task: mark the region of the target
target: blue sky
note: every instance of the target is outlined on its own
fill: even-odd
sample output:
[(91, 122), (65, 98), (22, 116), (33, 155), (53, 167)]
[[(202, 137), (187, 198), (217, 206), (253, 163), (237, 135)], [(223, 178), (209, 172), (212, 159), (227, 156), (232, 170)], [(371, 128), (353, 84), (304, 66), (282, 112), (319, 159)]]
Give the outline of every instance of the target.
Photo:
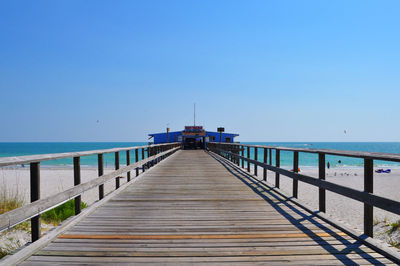
[(72, 1), (0, 1), (0, 141), (146, 141), (148, 133), (162, 132), (168, 124), (173, 131), (193, 122), (193, 102), (197, 107), (197, 121), (211, 131), (222, 125), (230, 132), (240, 133), (239, 141), (400, 141), (399, 105), (400, 99), (400, 1)]

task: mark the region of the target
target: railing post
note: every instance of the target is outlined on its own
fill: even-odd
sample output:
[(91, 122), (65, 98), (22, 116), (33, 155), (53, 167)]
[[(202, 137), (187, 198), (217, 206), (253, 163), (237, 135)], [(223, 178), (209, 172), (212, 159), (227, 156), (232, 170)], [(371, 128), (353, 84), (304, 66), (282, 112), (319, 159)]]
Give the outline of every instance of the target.
[[(266, 164), (267, 164), (267, 159), (268, 149), (266, 148), (264, 148), (264, 154), (263, 163)], [(264, 167), (263, 172), (263, 180), (266, 181), (267, 179), (267, 169), (268, 168)]]
[[(241, 156), (244, 157), (244, 146), (240, 146), (241, 152)], [(244, 160), (242, 157), (241, 162), (241, 167), (244, 168)]]
[(270, 147), (269, 152), (269, 165), (273, 166), (272, 165), (272, 150)]
[[(40, 199), (40, 162), (36, 162), (34, 163), (30, 163), (30, 190), (31, 202), (33, 202)], [(32, 242), (33, 242), (39, 239), (41, 235), (41, 230), (40, 215), (38, 215), (32, 218), (31, 219), (31, 238)]]
[[(299, 163), (299, 155), (298, 151), (294, 151), (293, 156), (293, 169), (294, 173), (298, 173)], [(293, 180), (293, 196), (294, 198), (298, 198), (298, 180), (294, 179)]]
[[(148, 159), (151, 155), (151, 147), (148, 147), (147, 150), (147, 157)], [(151, 162), (149, 162), (151, 161), (147, 162), (147, 168), (148, 170), (151, 166)]]
[[(321, 153), (319, 153), (319, 179), (321, 180), (325, 180), (326, 173), (325, 172), (325, 154)], [(321, 188), (319, 188), (319, 211), (322, 212), (326, 212), (326, 193), (325, 189)]]
[[(81, 182), (80, 162), (80, 157), (75, 157), (73, 158), (74, 176), (74, 186), (79, 185)], [(78, 215), (81, 211), (81, 195), (77, 195), (74, 200), (75, 208), (75, 215)]]
[[(120, 168), (119, 157), (119, 152), (115, 152), (115, 170), (118, 170)], [(118, 189), (120, 186), (120, 176), (117, 176), (115, 179), (116, 188), (114, 189)]]
[[(373, 193), (373, 159), (365, 158), (364, 161), (364, 192), (371, 193)], [(364, 204), (364, 234), (370, 237), (373, 237), (373, 206), (369, 204), (365, 203)]]
[[(145, 149), (143, 146), (142, 151), (142, 161), (145, 157)], [(142, 164), (142, 172), (145, 172), (145, 164)]]
[[(103, 158), (103, 154), (98, 154), (98, 176), (102, 176), (104, 173), (104, 167)], [(100, 199), (104, 198), (104, 184), (100, 184), (102, 185), (99, 185), (99, 200), (102, 200)]]
[[(280, 150), (276, 149), (275, 148), (275, 153), (276, 153), (275, 157), (276, 161), (276, 167), (280, 167)], [(280, 175), (277, 171), (275, 174), (275, 185), (278, 189), (280, 186)]]
[[(247, 158), (250, 159), (250, 148), (251, 147), (247, 146)], [(251, 162), (247, 161), (247, 171), (250, 172), (250, 163)]]
[[(126, 162), (127, 166), (130, 165), (130, 150), (127, 150), (126, 153)], [(130, 182), (131, 178), (131, 173), (129, 170), (127, 173), (127, 182)]]
[[(254, 155), (255, 153), (254, 160), (256, 160), (257, 162), (258, 158), (258, 148), (256, 147), (254, 147)], [(258, 174), (258, 165), (256, 164), (254, 164), (254, 175), (257, 176)]]
[[(139, 154), (138, 149), (135, 149), (135, 162), (137, 163), (139, 159), (138, 160), (138, 156)], [(136, 170), (136, 176), (140, 175), (139, 174), (139, 169), (137, 166), (135, 170)]]
[(240, 165), (240, 160), (238, 156), (240, 155), (240, 146), (236, 145), (235, 146), (235, 154), (237, 155), (236, 158), (236, 163), (239, 168)]

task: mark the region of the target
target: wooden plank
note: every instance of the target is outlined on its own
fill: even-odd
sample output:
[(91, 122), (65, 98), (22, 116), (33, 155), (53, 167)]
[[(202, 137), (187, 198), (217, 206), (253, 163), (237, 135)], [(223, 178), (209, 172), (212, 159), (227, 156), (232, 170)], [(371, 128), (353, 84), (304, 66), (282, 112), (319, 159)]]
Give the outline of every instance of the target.
[[(57, 237), (63, 239), (238, 239), (249, 238), (253, 239), (262, 238), (298, 238), (307, 236), (312, 237), (321, 237), (332, 236), (332, 234), (328, 233), (305, 234), (303, 233), (289, 233), (285, 234), (229, 234), (207, 235), (78, 235), (64, 234)], [(339, 232), (334, 233), (340, 236), (345, 236), (346, 234)]]

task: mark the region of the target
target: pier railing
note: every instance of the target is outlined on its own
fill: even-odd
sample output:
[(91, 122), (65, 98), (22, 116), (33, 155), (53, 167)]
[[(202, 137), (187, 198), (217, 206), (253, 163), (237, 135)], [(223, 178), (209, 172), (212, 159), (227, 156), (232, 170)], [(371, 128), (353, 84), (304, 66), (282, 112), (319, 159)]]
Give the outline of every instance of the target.
[[(400, 202), (373, 194), (373, 176), (374, 172), (373, 165), (373, 160), (379, 160), (396, 162), (400, 162), (400, 154), (377, 153), (373, 152), (346, 151), (323, 149), (292, 148), (257, 145), (250, 145), (230, 143), (208, 143), (207, 148), (211, 151), (222, 156), (243, 168), (247, 167), (247, 171), (250, 172), (250, 165), (254, 164), (254, 175), (258, 176), (258, 166), (263, 167), (263, 180), (267, 182), (267, 170), (275, 172), (275, 187), (280, 188), (280, 175), (287, 176), (293, 180), (292, 188), (292, 196), (298, 199), (298, 181), (306, 183), (315, 186), (319, 188), (319, 212), (326, 212), (326, 190), (333, 192), (358, 201), (364, 203), (364, 234), (371, 237), (373, 236), (373, 207), (377, 207), (392, 213), (400, 215)], [(344, 156), (349, 157), (364, 159), (364, 187), (363, 191), (336, 184), (325, 180), (326, 175), (325, 168), (325, 159), (326, 155)], [(311, 153), (318, 154), (318, 179), (313, 177), (298, 173), (299, 165), (299, 153)], [(293, 171), (286, 170), (280, 167), (280, 151), (286, 151), (293, 152)], [(258, 150), (263, 150), (264, 157), (262, 162), (258, 160)], [(254, 150), (254, 159), (250, 158), (250, 150)], [(275, 161), (273, 166), (272, 158), (273, 150), (275, 157)], [(245, 157), (245, 149), (247, 151)]]
[[(0, 232), (11, 228), (29, 219), (31, 220), (32, 243), (41, 237), (40, 214), (61, 204), (71, 199), (75, 199), (75, 216), (81, 212), (81, 194), (93, 188), (98, 187), (100, 201), (104, 196), (104, 184), (115, 177), (115, 189), (120, 188), (120, 175), (127, 173), (127, 182), (131, 182), (131, 171), (135, 170), (138, 177), (140, 169), (144, 171), (173, 153), (181, 147), (181, 143), (170, 143), (166, 144), (152, 145), (87, 151), (51, 154), (31, 155), (27, 156), (9, 157), (0, 158), (0, 166), (8, 166), (26, 164), (30, 164), (30, 193), (31, 203), (0, 215)], [(73, 169), (74, 187), (47, 198), (40, 199), (40, 162), (59, 159), (73, 158)], [(91, 155), (97, 155), (98, 159), (98, 177), (85, 183), (81, 183), (80, 157)], [(103, 155), (109, 153), (115, 153), (115, 171), (104, 175)], [(121, 168), (119, 156), (120, 152), (126, 152), (126, 166)], [(131, 162), (131, 152), (135, 154), (135, 162)], [(142, 160), (139, 161), (139, 153), (140, 151)]]

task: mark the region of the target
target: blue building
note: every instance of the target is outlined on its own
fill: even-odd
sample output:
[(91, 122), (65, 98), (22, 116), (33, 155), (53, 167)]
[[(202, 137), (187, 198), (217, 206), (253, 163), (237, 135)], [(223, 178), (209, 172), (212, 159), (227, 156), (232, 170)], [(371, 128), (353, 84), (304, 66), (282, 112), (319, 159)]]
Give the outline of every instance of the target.
[(225, 142), (229, 143), (234, 142), (235, 137), (239, 136), (239, 134), (219, 132), (205, 131), (202, 126), (185, 126), (185, 129), (181, 131), (176, 131), (170, 132), (158, 133), (149, 134), (150, 138), (154, 138), (153, 139), (154, 144), (166, 143), (177, 142), (181, 142), (184, 148), (204, 148), (207, 142)]

